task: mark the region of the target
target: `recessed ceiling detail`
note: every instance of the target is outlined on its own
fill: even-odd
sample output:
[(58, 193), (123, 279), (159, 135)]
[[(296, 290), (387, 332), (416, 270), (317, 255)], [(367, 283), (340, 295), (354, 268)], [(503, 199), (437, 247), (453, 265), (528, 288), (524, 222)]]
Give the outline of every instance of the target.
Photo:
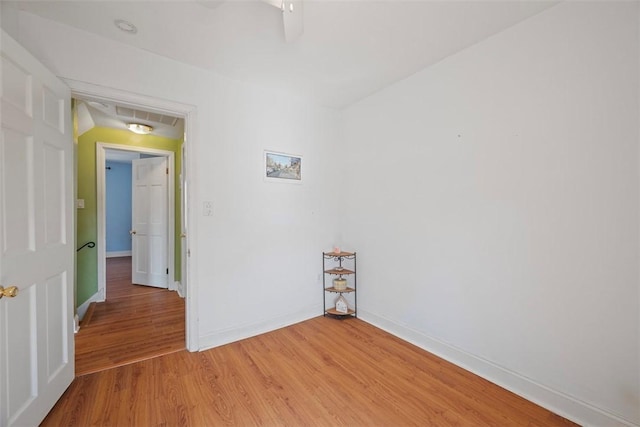
[(126, 33), (132, 34), (136, 34), (138, 30), (136, 26), (133, 24), (125, 20), (121, 19), (115, 19), (114, 24), (117, 28)]
[(122, 118), (133, 119), (157, 123), (161, 123), (170, 126), (175, 126), (179, 119), (175, 117), (160, 114), (156, 113), (138, 110), (133, 109), (128, 107), (116, 106), (116, 114)]

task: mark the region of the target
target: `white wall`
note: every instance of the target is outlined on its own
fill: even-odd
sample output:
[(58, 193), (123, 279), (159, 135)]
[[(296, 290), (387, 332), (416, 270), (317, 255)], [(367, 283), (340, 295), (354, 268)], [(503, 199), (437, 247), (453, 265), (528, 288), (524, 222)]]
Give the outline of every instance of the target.
[(638, 3), (565, 2), (349, 107), (345, 114), (345, 139), (351, 164), (350, 188), (346, 195), (344, 238), (358, 251), (360, 316), (583, 423), (598, 425), (640, 421), (638, 133)]
[[(190, 283), (196, 292), (193, 305), (197, 310), (199, 347), (204, 348), (225, 343), (322, 314), (321, 283), (316, 280), (321, 267), (321, 252), (331, 247), (335, 240), (336, 220), (333, 198), (335, 191), (332, 155), (337, 143), (339, 116), (335, 111), (315, 107), (301, 100), (282, 95), (277, 92), (230, 80), (223, 77), (21, 12), (18, 40), (58, 76), (191, 105), (197, 108), (196, 132), (188, 138), (191, 200), (189, 206), (195, 220), (189, 227), (192, 273)], [(264, 148), (304, 155), (301, 185), (265, 183), (262, 178)], [(214, 216), (203, 216), (203, 201), (213, 201)]]
[(17, 39), (18, 35), (18, 31), (19, 13), (17, 8), (15, 4), (10, 3), (2, 1), (0, 4), (0, 24), (3, 30), (8, 33), (12, 37)]

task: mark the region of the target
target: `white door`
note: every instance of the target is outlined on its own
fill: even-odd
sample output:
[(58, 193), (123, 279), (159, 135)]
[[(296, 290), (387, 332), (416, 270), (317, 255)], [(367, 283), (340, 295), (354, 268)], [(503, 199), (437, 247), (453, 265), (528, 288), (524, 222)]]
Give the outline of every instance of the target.
[(73, 155), (70, 114), (70, 90), (16, 42), (3, 31), (1, 49), (1, 74), (2, 78), (0, 148), (0, 287), (16, 286), (19, 292), (14, 297), (6, 296), (0, 299), (0, 426), (35, 426), (41, 422), (74, 378), (73, 287), (74, 280), (73, 197)]
[(168, 288), (167, 235), (168, 237), (167, 204), (167, 183), (168, 175), (167, 160), (164, 156), (132, 160), (132, 283), (164, 288)]

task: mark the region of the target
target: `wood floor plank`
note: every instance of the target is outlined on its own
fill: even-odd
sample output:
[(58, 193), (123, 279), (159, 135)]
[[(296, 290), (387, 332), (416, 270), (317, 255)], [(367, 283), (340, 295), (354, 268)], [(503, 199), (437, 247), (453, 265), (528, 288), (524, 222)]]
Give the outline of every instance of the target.
[(564, 426), (572, 423), (518, 396), (358, 319), (342, 321), (319, 317), (286, 328), (199, 353), (181, 351), (77, 378), (45, 420), (42, 426), (108, 426), (216, 426), (220, 425), (251, 426), (407, 426), (411, 425), (464, 426)]
[(75, 359), (77, 376), (95, 372), (185, 349), (185, 302), (174, 291), (152, 287), (131, 284), (131, 257), (107, 258), (107, 301), (93, 305), (90, 317), (83, 325), (75, 337)]

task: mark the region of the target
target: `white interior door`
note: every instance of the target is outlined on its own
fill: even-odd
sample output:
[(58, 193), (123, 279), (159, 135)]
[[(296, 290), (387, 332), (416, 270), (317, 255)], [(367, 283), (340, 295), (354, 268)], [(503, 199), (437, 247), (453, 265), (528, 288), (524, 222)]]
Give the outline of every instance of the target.
[(132, 283), (164, 288), (168, 288), (167, 235), (168, 237), (167, 204), (167, 185), (168, 175), (167, 160), (164, 156), (132, 160)]
[(3, 31), (1, 35), (1, 73), (2, 77), (0, 151), (0, 286), (16, 286), (19, 292), (13, 297), (7, 295), (0, 299), (0, 425), (38, 425), (72, 381), (74, 376), (73, 293), (74, 276), (73, 201), (73, 150), (71, 132), (69, 89), (16, 42)]

